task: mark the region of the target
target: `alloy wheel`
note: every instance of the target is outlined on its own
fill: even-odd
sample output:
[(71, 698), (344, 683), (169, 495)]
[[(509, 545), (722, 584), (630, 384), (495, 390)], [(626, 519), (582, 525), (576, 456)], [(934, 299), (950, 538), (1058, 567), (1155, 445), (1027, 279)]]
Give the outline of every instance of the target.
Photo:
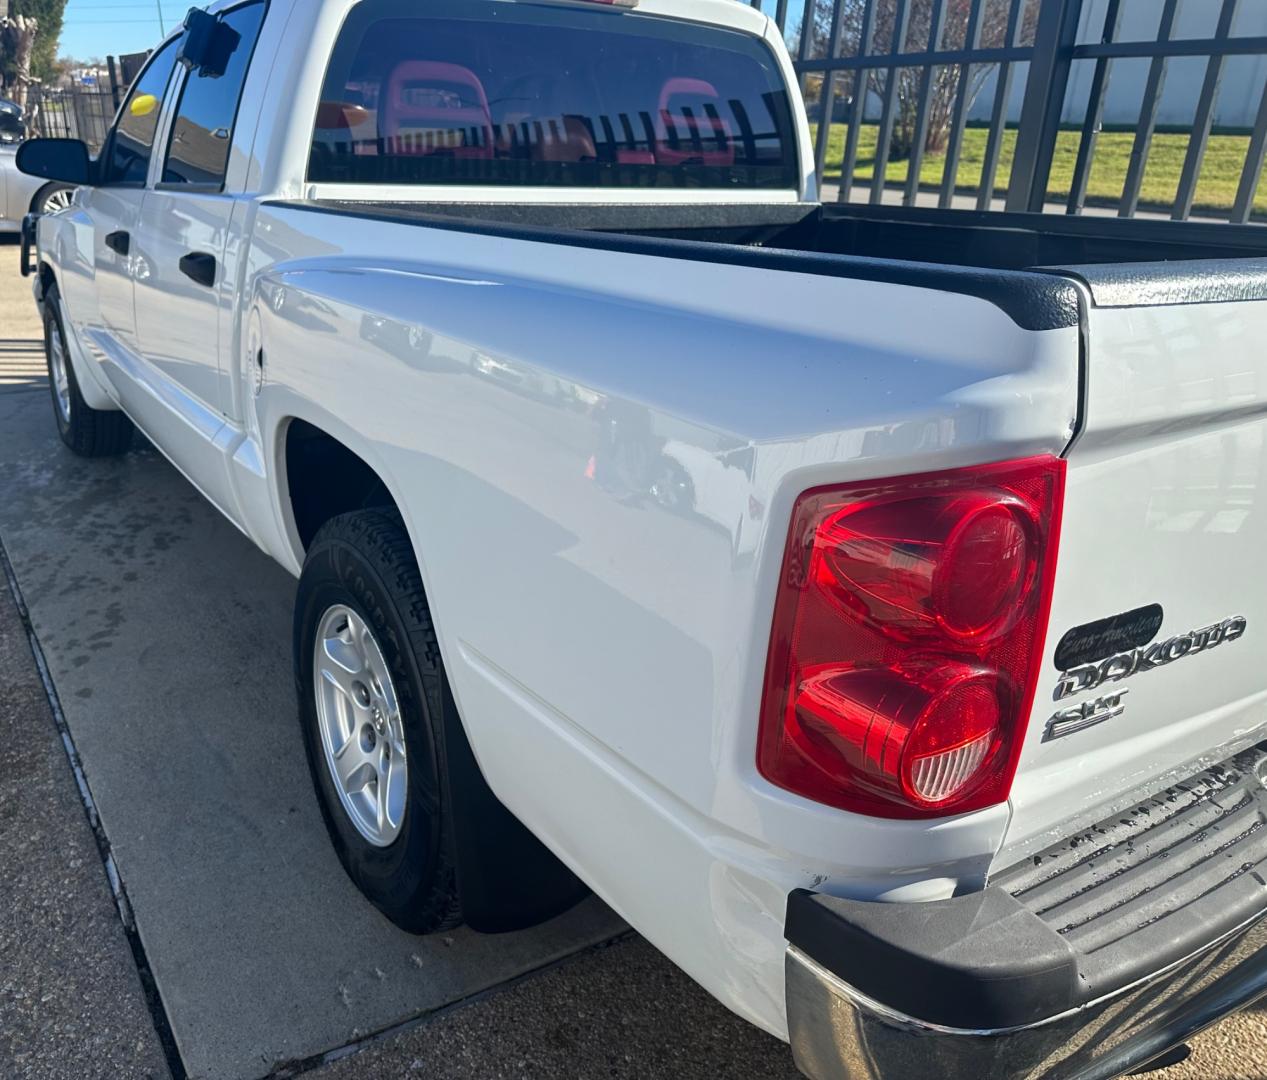
[(407, 789), (407, 763), (403, 726), (397, 696), (381, 650), (365, 620), (347, 605), (337, 604), (327, 609), (320, 619), (314, 646), (313, 677), (317, 719), (326, 763), (342, 806), (359, 833), (372, 845), (385, 848), (398, 837), (405, 817)]

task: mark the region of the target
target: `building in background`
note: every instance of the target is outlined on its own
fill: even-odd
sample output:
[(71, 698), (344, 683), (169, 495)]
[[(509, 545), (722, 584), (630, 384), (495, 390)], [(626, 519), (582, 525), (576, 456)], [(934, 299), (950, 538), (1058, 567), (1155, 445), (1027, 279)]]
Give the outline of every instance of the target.
[[(1267, 57), (1260, 55), (1230, 56), (1226, 61), (1214, 114), (1215, 129), (1250, 130), (1253, 126), (1267, 76)], [(1171, 57), (1156, 112), (1158, 128), (1190, 128), (1204, 79), (1208, 56)], [(1104, 101), (1103, 125), (1130, 128), (1137, 124), (1145, 94), (1145, 86), (1151, 59), (1115, 59)], [(1161, 0), (1123, 0), (1117, 42), (1150, 42), (1156, 39), (1162, 7)], [(1213, 38), (1221, 5), (1210, 0), (1192, 0), (1180, 4), (1172, 38)], [(1072, 126), (1080, 125), (1085, 115), (1095, 64), (1090, 59), (1073, 63), (1061, 121)], [(1240, 4), (1231, 37), (1267, 36), (1267, 3)], [(1079, 21), (1078, 43), (1099, 42), (1109, 0), (1085, 0)], [(969, 122), (988, 122), (995, 92), (995, 74), (991, 74), (969, 111)], [(1009, 124), (1018, 124), (1026, 81), (1018, 77), (1013, 83), (1007, 118)], [(880, 115), (879, 99), (868, 102), (868, 117)]]

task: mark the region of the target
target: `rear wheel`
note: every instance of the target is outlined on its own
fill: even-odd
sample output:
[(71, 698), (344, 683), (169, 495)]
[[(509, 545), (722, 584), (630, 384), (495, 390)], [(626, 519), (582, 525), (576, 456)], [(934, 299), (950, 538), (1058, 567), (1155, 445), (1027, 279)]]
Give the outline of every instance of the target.
[(415, 933), (443, 929), (461, 922), (454, 854), (452, 811), (442, 768), (445, 683), (436, 637), (409, 539), (399, 515), (390, 510), (371, 509), (334, 517), (319, 530), (306, 557), (297, 595), (294, 632), (296, 678), (307, 757), (328, 833), (346, 872), (371, 902), (396, 924)]
[(96, 410), (87, 405), (80, 391), (67, 346), (65, 332), (60, 315), (59, 298), (56, 287), (49, 287), (43, 307), (46, 356), (54, 414), (60, 436), (65, 444), (76, 454), (86, 457), (112, 456), (124, 453), (131, 445), (134, 427), (127, 416), (119, 411)]

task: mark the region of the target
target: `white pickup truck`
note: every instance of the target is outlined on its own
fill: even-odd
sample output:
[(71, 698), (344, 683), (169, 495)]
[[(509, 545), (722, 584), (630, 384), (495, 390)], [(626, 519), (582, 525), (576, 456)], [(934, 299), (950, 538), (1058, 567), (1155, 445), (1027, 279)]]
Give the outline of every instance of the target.
[(55, 420), (68, 447), (84, 456), (124, 453), (136, 426), (244, 533), (299, 578), (293, 656), (309, 765), (334, 848), (366, 897), (405, 929), (507, 929), (550, 916), (590, 888), (728, 1007), (791, 1044), (798, 1067), (813, 1077), (1109, 1077), (1165, 1059), (1187, 1036), (1267, 991), (1267, 674), (1260, 628), (1267, 617), (1267, 261), (1267, 240), (1243, 228), (818, 205), (808, 127), (785, 46), (768, 18), (732, 0), (246, 0), (196, 13), (156, 51), (127, 98), (98, 160), (71, 141), (29, 141), (18, 164), (40, 179), (80, 185), (71, 208), (30, 222), (25, 255), (44, 316)]

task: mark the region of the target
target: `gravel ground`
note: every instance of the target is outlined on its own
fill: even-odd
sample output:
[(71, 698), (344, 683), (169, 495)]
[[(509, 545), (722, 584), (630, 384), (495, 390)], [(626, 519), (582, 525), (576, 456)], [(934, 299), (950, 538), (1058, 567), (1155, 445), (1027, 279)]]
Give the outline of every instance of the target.
[[(4, 1080), (163, 1077), (167, 1074), (106, 879), (7, 588), (0, 585), (0, 929), (0, 1075)], [(327, 1080), (416, 1076), (431, 1078), (709, 1077), (762, 1078), (795, 1076), (786, 1047), (733, 1017), (640, 938), (591, 952), (362, 1047), (359, 1052), (306, 1073)], [(1182, 1064), (1150, 1075), (1157, 1080), (1267, 1080), (1267, 1011), (1252, 1009), (1228, 1019), (1194, 1041), (1193, 1057)], [(0, 244), (0, 392), (43, 393), (40, 331), (27, 283), (16, 275), (17, 245)]]
[(734, 1017), (642, 939), (634, 938), (582, 955), (467, 1006), (453, 1010), (393, 1038), (375, 1043), (312, 1074), (322, 1080), (370, 1080), (374, 1078), (415, 1076), (429, 1080), (510, 1080), (606, 1077), (615, 1080), (656, 1077), (671, 1078), (728, 1077), (756, 1080), (791, 1080), (798, 1075), (786, 1045)]
[(4, 579), (0, 578), (0, 787), (0, 1005), (0, 1074), (8, 1080), (60, 1078), (157, 1078), (169, 1076), (115, 904), (34, 664), (25, 632)]

